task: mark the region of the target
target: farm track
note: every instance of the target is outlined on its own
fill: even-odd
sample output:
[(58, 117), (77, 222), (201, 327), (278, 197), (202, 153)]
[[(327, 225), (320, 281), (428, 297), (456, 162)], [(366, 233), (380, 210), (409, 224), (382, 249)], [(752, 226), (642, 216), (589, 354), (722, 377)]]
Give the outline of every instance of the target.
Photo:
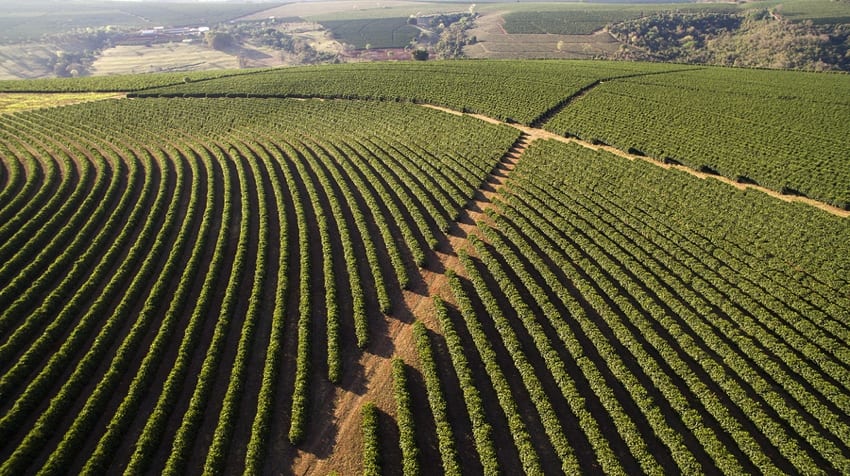
[[(400, 357), (412, 365), (419, 359), (411, 352), (414, 348), (411, 323), (414, 318), (423, 322), (434, 334), (439, 335), (439, 327), (434, 317), (433, 296), (439, 296), (450, 302), (454, 302), (443, 271), (450, 268), (463, 275), (463, 271), (457, 259), (457, 250), (470, 248), (465, 237), (475, 229), (475, 223), (484, 216), (484, 212), (529, 143), (524, 134), (503, 158), (463, 210), (458, 220), (452, 223), (446, 238), (429, 258), (426, 266), (420, 269), (421, 281), (414, 288), (402, 291), (403, 301), (393, 301), (393, 315), (386, 318), (386, 336), (369, 348), (369, 352), (363, 354), (358, 363), (365, 373), (356, 377), (366, 381), (366, 388), (357, 392), (348, 390), (353, 382), (348, 382), (345, 378), (337, 390), (334, 405), (337, 425), (325, 425), (326, 429), (308, 440), (294, 463), (293, 470), (295, 474), (322, 473), (334, 470), (346, 474), (358, 471), (361, 440), (359, 421), (359, 408), (367, 401), (374, 401), (379, 409), (391, 416), (395, 414), (394, 402), (386, 391), (391, 385), (391, 357)], [(464, 408), (459, 392), (446, 392), (451, 407)], [(326, 459), (316, 455), (329, 455)]]
[[(319, 371), (318, 373), (314, 371), (313, 377), (316, 382), (317, 390), (314, 391), (318, 394), (316, 400), (317, 401), (327, 401), (328, 399), (322, 396), (334, 391), (334, 387), (326, 382), (323, 378), (323, 371)], [(279, 454), (289, 452), (285, 449), (289, 446), (287, 445), (282, 445), (281, 452), (274, 450), (270, 454), (272, 462), (273, 467), (289, 466), (291, 464), (285, 461), (288, 457), (284, 456), (284, 461), (278, 461), (279, 464), (274, 464), (274, 460), (276, 460)], [(375, 336), (381, 336), (381, 340), (388, 344), (392, 341), (388, 339), (385, 340), (384, 334), (385, 330), (383, 329), (378, 329), (379, 332), (375, 332)], [(315, 181), (315, 172), (321, 169), (313, 169), (313, 172), (309, 172), (309, 173), (305, 171), (306, 175), (299, 174), (299, 176), (308, 177), (312, 176), (314, 178), (311, 180)], [(320, 410), (317, 416), (319, 420), (322, 420), (330, 418), (327, 416), (321, 416), (324, 414), (322, 412), (327, 410), (327, 408)], [(301, 156), (302, 162), (312, 163), (312, 158), (305, 156)], [(315, 332), (316, 336), (317, 337), (313, 337), (319, 342), (321, 341), (321, 332)], [(341, 383), (344, 388), (347, 385), (345, 379)], [(273, 440), (279, 440), (284, 438), (278, 436), (273, 438)], [(294, 345), (294, 342), (289, 346), (290, 350)], [(321, 363), (318, 367), (323, 370)], [(358, 239), (357, 241), (362, 243), (362, 239)], [(294, 332), (290, 332), (290, 336), (294, 335)], [(324, 169), (323, 174), (327, 172), (327, 169)], [(332, 422), (329, 422), (330, 425), (333, 426)], [(308, 437), (308, 446), (310, 441)], [(376, 348), (380, 348), (379, 344)], [(343, 220), (348, 221), (348, 218)], [(309, 148), (305, 149), (309, 151)], [(286, 394), (285, 390), (283, 394)], [(275, 432), (273, 429), (273, 435)], [(276, 448), (277, 444), (274, 445)], [(294, 305), (295, 303), (290, 304)], [(345, 373), (348, 375), (348, 372)], [(308, 159), (310, 160), (303, 160)], [(349, 333), (350, 336), (350, 330)]]
[[(629, 243), (634, 240), (611, 239), (611, 243), (608, 242), (608, 238), (604, 238), (604, 244), (600, 250), (600, 258), (596, 258), (591, 261), (597, 261), (602, 258), (606, 261), (610, 260), (614, 266), (603, 266), (603, 268), (614, 269), (619, 268), (624, 269), (629, 269), (639, 263), (650, 263), (656, 259), (653, 256), (664, 252), (669, 249), (678, 249), (674, 246), (662, 246), (657, 250), (652, 252), (648, 258), (644, 256), (637, 257), (630, 263), (626, 261), (622, 261), (608, 253), (617, 253), (617, 248), (623, 245), (621, 243)], [(725, 361), (730, 358), (728, 354), (723, 355), (723, 352), (728, 352), (729, 347), (733, 349), (740, 344), (740, 340), (736, 343), (730, 338), (733, 336), (722, 337), (723, 340), (718, 341), (716, 337), (708, 336), (697, 331), (697, 334), (691, 334), (691, 338), (694, 342), (699, 343), (703, 349), (704, 355), (711, 355), (713, 360), (720, 361)], [(752, 366), (756, 373), (745, 373), (734, 379), (738, 382), (734, 384), (743, 386), (748, 394), (754, 395), (759, 393), (756, 389), (764, 385), (757, 381), (761, 378), (769, 379), (775, 375), (769, 375), (759, 368), (758, 364), (754, 362), (749, 362), (744, 366), (748, 367)], [(554, 197), (546, 196), (552, 191), (544, 187), (538, 187), (532, 196), (541, 196), (540, 202), (536, 202), (530, 205), (531, 209), (538, 210), (545, 210), (547, 211), (541, 213), (541, 216), (557, 216), (556, 210), (548, 210), (547, 202), (551, 202)], [(567, 221), (564, 223), (570, 223), (570, 226), (565, 229), (564, 233), (569, 234), (566, 236), (574, 236), (579, 237), (589, 231), (593, 231), (594, 224), (588, 223), (581, 223), (580, 225), (571, 225), (575, 218), (573, 217), (563, 216)], [(598, 196), (606, 196), (603, 194), (588, 193), (586, 198), (579, 195), (570, 195), (571, 199), (567, 202), (572, 209), (572, 203), (576, 203), (580, 206), (586, 206), (580, 204), (588, 200), (592, 201), (596, 200)], [(594, 239), (589, 236), (585, 238), (586, 242), (598, 241), (604, 237), (611, 237), (616, 236), (617, 230), (600, 230), (600, 233), (594, 233)], [(798, 408), (795, 410), (800, 412), (804, 417), (796, 422), (788, 422), (792, 425), (812, 425), (817, 428), (818, 424), (805, 415), (809, 412)], [(669, 302), (674, 304), (678, 298), (674, 295), (671, 299), (670, 295), (654, 296), (657, 304), (660, 300), (665, 303)], [(713, 342), (716, 347), (717, 342), (722, 342), (729, 338), (727, 348), (721, 347), (717, 347), (713, 349), (708, 347), (704, 347), (705, 342)], [(591, 216), (595, 213), (599, 213), (598, 209), (593, 208), (589, 208), (585, 211), (578, 211), (579, 215)], [(676, 360), (666, 356), (665, 360), (672, 361), (681, 359), (687, 362), (692, 358), (681, 353), (681, 350), (677, 350), (680, 356)], [(687, 326), (692, 326), (691, 322), (698, 324), (700, 320), (683, 320), (681, 323), (681, 329), (687, 329)], [(777, 415), (783, 413), (788, 414), (783, 410), (777, 409), (777, 413), (770, 416), (772, 418), (782, 419)], [(719, 383), (725, 386), (724, 389), (727, 393), (735, 389), (730, 387), (721, 380)], [(748, 420), (745, 415), (738, 413), (738, 419), (743, 422), (747, 422)], [(669, 338), (669, 336), (660, 340), (660, 342), (666, 342), (675, 343), (676, 341)], [(762, 438), (762, 441), (765, 441), (762, 433), (758, 431), (754, 433), (757, 438)], [(633, 282), (635, 278), (633, 275), (631, 278), (618, 278), (621, 280), (625, 279), (626, 282)], [(645, 288), (644, 291), (649, 294), (651, 300), (654, 292), (650, 291), (650, 288)], [(599, 209), (609, 210), (610, 204), (599, 206)], [(652, 333), (657, 332), (662, 329), (655, 324)], [(741, 313), (746, 313), (743, 307), (738, 307), (737, 311)], [(741, 329), (754, 329), (748, 323)], [(743, 360), (749, 360), (750, 356), (746, 354), (742, 354)], [(725, 404), (722, 406), (734, 409), (737, 405), (731, 405)], [(698, 357), (694, 360), (702, 365), (702, 357)], [(763, 454), (771, 455), (771, 450), (767, 449), (763, 451)], [(674, 312), (667, 310), (667, 315), (676, 316)], [(628, 342), (627, 338), (623, 337), (618, 340), (622, 342)], [(675, 263), (675, 261), (666, 260), (662, 260), (663, 263)], [(799, 428), (789, 431), (793, 434), (799, 432)], [(802, 392), (798, 398), (808, 398)], [(723, 392), (715, 391), (716, 395), (722, 395)], [(713, 380), (717, 381), (716, 377), (712, 376), (709, 381)], [(835, 414), (838, 415), (842, 414), (842, 411), (836, 411)], [(779, 441), (774, 441), (773, 444), (781, 445)], [(729, 327), (724, 326), (717, 329), (728, 329)], [(733, 391), (730, 395), (741, 394)], [(806, 452), (813, 453), (810, 449), (805, 449)], [(803, 443), (802, 448), (806, 448), (807, 444)], [(828, 424), (828, 420), (824, 418), (825, 424)], [(643, 331), (642, 334), (650, 334), (646, 331)], [(777, 355), (778, 361), (783, 360)], [(792, 371), (790, 378), (794, 379)], [(788, 382), (783, 385), (793, 385)], [(773, 455), (778, 454), (773, 449)], [(777, 385), (778, 381), (770, 384)], [(632, 306), (638, 304), (633, 301)], [(824, 460), (817, 463), (824, 464)], [(828, 439), (832, 439), (832, 436), (827, 436)], [(698, 315), (694, 308), (691, 309)], [(777, 405), (777, 403), (773, 403), (770, 405)], [(652, 274), (658, 271), (651, 271)], [(660, 289), (654, 286), (653, 289)], [(794, 404), (790, 402), (788, 403), (793, 406)], [(563, 224), (558, 227), (563, 228)], [(707, 298), (707, 302), (712, 302)], [(708, 377), (703, 377), (704, 381)], [(780, 404), (778, 408), (783, 407)], [(619, 293), (623, 292), (622, 288)], [(754, 323), (758, 322), (757, 318)], [(813, 413), (817, 414), (818, 410)], [(608, 255), (606, 259), (604, 255)], [(705, 341), (702, 339), (710, 339)], [(700, 276), (703, 273), (699, 272)], [(744, 403), (744, 408), (747, 406)], [(526, 227), (530, 225), (525, 224)], [(638, 296), (640, 293), (634, 295)], [(575, 229), (571, 228), (575, 226)], [(732, 319), (738, 319), (737, 317)], [(690, 367), (693, 369), (696, 367)]]
[(771, 189), (753, 184), (741, 183), (723, 176), (701, 172), (684, 165), (666, 163), (644, 155), (631, 154), (611, 146), (595, 144), (572, 137), (566, 137), (538, 128), (526, 126), (514, 123), (506, 123), (485, 115), (465, 113), (440, 106), (426, 104), (422, 106), (443, 111), (451, 114), (471, 116), (492, 124), (505, 124), (521, 131), (529, 136), (533, 140), (552, 140), (564, 143), (574, 143), (592, 150), (602, 150), (623, 158), (634, 161), (641, 160), (664, 169), (673, 169), (703, 179), (714, 179), (740, 190), (752, 190), (764, 193), (774, 198), (787, 202), (805, 204), (817, 208), (834, 215), (845, 218), (850, 217), (850, 210), (845, 210), (810, 198), (797, 195), (787, 195)]
[[(841, 217), (850, 217), (850, 211), (816, 200), (804, 196), (792, 194), (783, 194), (777, 191), (751, 183), (743, 183), (720, 175), (702, 172), (684, 165), (663, 162), (644, 155), (632, 154), (608, 145), (595, 144), (572, 137), (565, 137), (542, 129), (542, 125), (573, 102), (579, 99), (604, 82), (610, 80), (660, 74), (665, 74), (669, 72), (656, 72), (622, 76), (596, 81), (582, 88), (534, 120), (531, 126), (524, 126), (520, 124), (503, 122), (481, 114), (465, 113), (441, 106), (423, 104), (423, 106), (439, 110), (456, 115), (465, 115), (478, 118), (487, 122), (505, 124), (518, 129), (529, 135), (533, 140), (540, 139), (549, 139), (564, 142), (572, 142), (593, 150), (604, 150), (618, 156), (631, 160), (643, 160), (654, 165), (667, 169), (673, 169), (681, 171), (702, 179), (715, 179), (741, 190), (753, 189), (787, 202), (803, 203)], [(114, 97), (126, 97), (126, 94), (120, 94)], [(303, 100), (309, 100), (309, 97), (299, 97)], [(325, 100), (316, 96), (315, 100)]]
[[(678, 70), (631, 74), (610, 77), (597, 80), (580, 88), (574, 93), (567, 97), (551, 108), (545, 111), (530, 123), (531, 127), (537, 129), (542, 129), (545, 124), (571, 104), (590, 93), (593, 89), (608, 81), (612, 81), (631, 78), (678, 73), (689, 70), (690, 69), (682, 69)], [(698, 70), (702, 68), (690, 68), (691, 70)]]

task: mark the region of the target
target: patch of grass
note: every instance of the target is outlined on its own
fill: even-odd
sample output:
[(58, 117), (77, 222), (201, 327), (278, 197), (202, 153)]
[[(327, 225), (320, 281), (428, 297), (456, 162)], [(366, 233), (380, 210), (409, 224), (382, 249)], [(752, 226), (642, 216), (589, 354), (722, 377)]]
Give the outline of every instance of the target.
[(0, 113), (11, 113), (30, 110), (69, 105), (79, 103), (120, 97), (120, 94), (110, 93), (0, 93)]

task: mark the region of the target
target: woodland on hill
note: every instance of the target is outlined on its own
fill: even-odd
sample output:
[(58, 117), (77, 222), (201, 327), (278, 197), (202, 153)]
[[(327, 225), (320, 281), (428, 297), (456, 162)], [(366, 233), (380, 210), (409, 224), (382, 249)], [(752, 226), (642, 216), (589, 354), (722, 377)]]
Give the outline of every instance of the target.
[(850, 24), (816, 24), (811, 21), (797, 22), (786, 21), (766, 10), (754, 10), (744, 13), (711, 13), (689, 14), (663, 12), (609, 26), (608, 31), (621, 42), (621, 49), (611, 57), (619, 59), (660, 61), (778, 69), (796, 69), (822, 71), (850, 69)]

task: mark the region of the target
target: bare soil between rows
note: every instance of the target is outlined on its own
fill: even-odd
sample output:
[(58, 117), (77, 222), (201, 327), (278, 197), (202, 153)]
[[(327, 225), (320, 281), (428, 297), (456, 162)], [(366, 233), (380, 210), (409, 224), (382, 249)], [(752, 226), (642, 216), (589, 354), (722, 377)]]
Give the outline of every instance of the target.
[[(338, 388), (323, 385), (325, 392), (335, 392), (332, 405), (334, 409), (333, 422), (312, 433), (294, 460), (291, 470), (294, 474), (325, 474), (334, 471), (344, 474), (360, 473), (362, 445), (360, 430), (360, 409), (365, 402), (373, 401), (384, 414), (394, 417), (396, 411), (392, 391), (391, 361), (396, 356), (415, 369), (419, 367), (412, 329), (414, 319), (423, 322), (435, 335), (440, 335), (432, 298), (438, 296), (450, 303), (454, 302), (444, 271), (450, 268), (462, 276), (466, 275), (457, 258), (457, 250), (469, 250), (468, 235), (474, 232), (475, 225), (482, 217), (527, 145), (524, 134), (516, 147), (507, 153), (474, 195), (436, 251), (430, 254), (426, 266), (420, 269), (421, 280), (419, 285), (394, 296), (392, 306), (395, 311), (392, 316), (384, 316), (386, 328), (384, 337), (376, 340), (360, 357), (356, 365), (362, 372), (347, 372)], [(447, 392), (446, 397), (450, 407), (465, 408), (460, 393)], [(358, 386), (350, 379), (362, 379)], [(423, 448), (423, 453), (428, 453), (427, 448)]]
[[(375, 342), (368, 351), (361, 355), (356, 365), (363, 373), (349, 373), (339, 387), (325, 386), (324, 392), (333, 392), (333, 423), (314, 433), (297, 453), (291, 471), (295, 474), (338, 472), (343, 475), (360, 472), (362, 445), (360, 430), (360, 409), (365, 402), (373, 401), (383, 413), (391, 417), (395, 416), (395, 403), (392, 397), (391, 359), (395, 356), (400, 358), (416, 369), (418, 365), (411, 325), (414, 319), (421, 321), (439, 337), (441, 331), (434, 316), (433, 297), (438, 296), (452, 305), (454, 301), (444, 271), (450, 269), (463, 278), (466, 274), (457, 257), (457, 251), (463, 250), (474, 254), (468, 239), (469, 234), (476, 234), (477, 222), (490, 222), (486, 214), (519, 159), (534, 140), (552, 140), (564, 143), (573, 143), (594, 150), (601, 150), (629, 160), (641, 160), (666, 169), (675, 169), (702, 179), (716, 179), (740, 190), (753, 189), (784, 201), (804, 203), (838, 216), (849, 217), (850, 212), (809, 198), (784, 194), (753, 184), (744, 184), (721, 176), (704, 173), (682, 165), (664, 163), (645, 156), (630, 154), (610, 146), (598, 145), (572, 137), (566, 137), (538, 128), (503, 122), (481, 114), (469, 114), (438, 106), (424, 104), (429, 108), (455, 115), (468, 115), (488, 123), (507, 125), (519, 130), (522, 134), (519, 143), (508, 152), (475, 193), (439, 248), (420, 272), (423, 285), (395, 296), (392, 307), (398, 311), (392, 316), (384, 316), (386, 328), (385, 337)], [(464, 406), (459, 396), (447, 392), (446, 398), (458, 402), (448, 402)], [(353, 378), (361, 379), (361, 383), (345, 382)]]

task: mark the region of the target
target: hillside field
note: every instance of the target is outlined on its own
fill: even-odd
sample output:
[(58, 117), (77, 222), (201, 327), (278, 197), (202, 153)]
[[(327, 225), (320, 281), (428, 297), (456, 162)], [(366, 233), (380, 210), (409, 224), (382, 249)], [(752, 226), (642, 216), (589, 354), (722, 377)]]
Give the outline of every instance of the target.
[(0, 474), (673, 474), (838, 474), (850, 471), (850, 121), (850, 75), (602, 61), (435, 61), (0, 82)]

